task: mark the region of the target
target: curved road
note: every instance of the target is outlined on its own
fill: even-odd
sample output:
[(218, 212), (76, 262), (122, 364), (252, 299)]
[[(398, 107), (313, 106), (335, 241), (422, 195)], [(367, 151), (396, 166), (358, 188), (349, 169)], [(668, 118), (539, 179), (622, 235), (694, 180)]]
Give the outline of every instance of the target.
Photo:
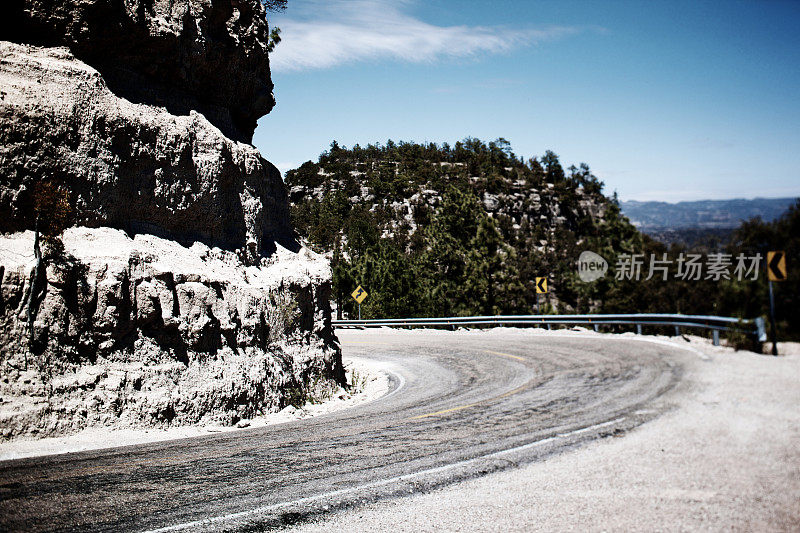
[(329, 415), (267, 427), (182, 440), (4, 462), (0, 463), (0, 530), (134, 530), (255, 530), (295, 522), (304, 516), (377, 498), (420, 490), (543, 457), (597, 436), (620, 433), (657, 414), (659, 402), (653, 402), (680, 378), (679, 350), (670, 346), (621, 339), (536, 336), (519, 329), (487, 332), (431, 332), (339, 331), (345, 356), (381, 361), (392, 374), (392, 392), (378, 400)]

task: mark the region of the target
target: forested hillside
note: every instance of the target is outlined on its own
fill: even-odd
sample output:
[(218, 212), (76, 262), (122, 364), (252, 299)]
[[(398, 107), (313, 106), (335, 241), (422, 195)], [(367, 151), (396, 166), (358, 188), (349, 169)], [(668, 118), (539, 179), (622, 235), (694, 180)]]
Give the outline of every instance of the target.
[[(286, 173), (294, 224), (313, 249), (330, 254), (334, 271), (334, 290), (339, 316), (354, 316), (356, 303), (348, 295), (360, 284), (370, 293), (361, 310), (364, 318), (529, 313), (536, 312), (535, 277), (547, 276), (552, 292), (540, 299), (539, 312), (658, 312), (715, 313), (751, 317), (765, 312), (765, 275), (756, 280), (720, 279), (676, 279), (673, 264), (668, 281), (656, 276), (646, 281), (647, 269), (641, 279), (615, 279), (614, 268), (622, 254), (664, 255), (674, 262), (686, 250), (677, 244), (669, 247), (638, 232), (620, 211), (617, 200), (603, 195), (603, 185), (586, 164), (564, 168), (554, 152), (525, 160), (515, 154), (504, 138), (488, 143), (469, 138), (452, 146), (445, 144), (386, 143), (348, 149), (334, 142), (315, 162), (310, 161)], [(771, 225), (755, 219), (738, 230), (726, 250), (732, 254), (766, 252), (797, 218), (797, 208)], [(583, 283), (577, 275), (576, 261), (583, 250), (595, 251), (609, 262), (609, 273), (598, 281)]]
[(597, 250), (612, 261), (617, 251), (640, 247), (641, 236), (620, 214), (617, 204), (601, 194), (603, 185), (585, 165), (564, 169), (553, 152), (525, 161), (515, 155), (504, 139), (486, 143), (473, 138), (451, 145), (393, 143), (348, 149), (335, 143), (319, 159), (287, 173), (294, 224), (316, 250), (333, 252), (334, 288), (340, 310), (353, 311), (349, 293), (360, 283), (371, 293), (363, 308), (364, 316), (429, 316), (534, 312), (536, 276), (549, 276), (554, 294), (542, 310), (585, 310), (596, 305), (595, 297), (609, 288), (602, 281), (595, 286), (578, 286), (572, 260), (584, 249)]

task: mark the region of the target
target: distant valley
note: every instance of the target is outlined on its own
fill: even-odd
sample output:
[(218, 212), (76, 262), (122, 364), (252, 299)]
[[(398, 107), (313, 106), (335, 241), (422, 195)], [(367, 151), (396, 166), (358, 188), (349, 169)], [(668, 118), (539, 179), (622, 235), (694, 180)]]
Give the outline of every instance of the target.
[(649, 230), (701, 228), (710, 229), (731, 229), (739, 226), (741, 222), (757, 216), (768, 222), (775, 220), (797, 201), (797, 198), (757, 198), (753, 199), (706, 200), (671, 203), (651, 201), (646, 202), (634, 201), (620, 201), (621, 210), (637, 228), (646, 232)]
[(751, 199), (713, 200), (688, 201), (675, 203), (628, 201), (620, 202), (621, 210), (639, 230), (657, 240), (667, 244), (678, 244), (691, 248), (699, 247), (717, 249), (724, 247), (741, 223), (754, 217), (759, 217), (766, 222), (772, 222), (781, 216), (792, 205), (796, 202), (797, 198), (757, 198)]

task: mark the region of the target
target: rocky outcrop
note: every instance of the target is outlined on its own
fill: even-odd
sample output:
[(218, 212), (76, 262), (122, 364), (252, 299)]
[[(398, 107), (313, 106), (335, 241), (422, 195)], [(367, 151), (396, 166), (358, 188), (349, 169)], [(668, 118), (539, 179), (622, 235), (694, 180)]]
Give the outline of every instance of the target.
[(31, 279), (33, 232), (19, 233), (0, 239), (0, 358), (3, 368), (0, 390), (0, 425), (3, 437), (58, 434), (97, 424), (120, 426), (184, 424), (211, 421), (229, 423), (286, 407), (290, 396), (306, 390), (314, 381), (344, 376), (330, 321), (330, 269), (326, 261), (307, 250), (298, 255), (281, 249), (257, 266), (244, 266), (235, 254), (198, 243), (189, 248), (155, 236), (140, 235), (132, 239), (118, 229), (71, 228), (63, 236), (64, 251), (48, 262), (47, 289), (38, 304), (32, 346), (20, 341), (30, 335), (25, 319)]
[(196, 241), (232, 250), (248, 247), (248, 252), (263, 256), (274, 251), (276, 241), (284, 247), (296, 249), (289, 221), (287, 195), (279, 173), (253, 146), (229, 140), (199, 112), (177, 117), (163, 108), (130, 102), (113, 94), (98, 71), (75, 58), (67, 48), (48, 48), (0, 42), (0, 77), (3, 81), (0, 97), (0, 168), (4, 174), (0, 186), (0, 210), (7, 214), (0, 221), (0, 231), (7, 232), (33, 228), (33, 194), (35, 182), (50, 180), (70, 191), (70, 200), (75, 210), (75, 225), (116, 227), (132, 233), (154, 233), (190, 245)]
[[(287, 193), (279, 172), (249, 144), (257, 119), (274, 106), (267, 53), (267, 24), (260, 0), (13, 0), (3, 5), (0, 24), (0, 298), (0, 438), (61, 434), (93, 425), (166, 425), (213, 421), (231, 423), (302, 400), (313, 385), (345, 384), (340, 351), (329, 319), (330, 270), (326, 261), (299, 247), (290, 224)], [(60, 238), (48, 235), (41, 263), (34, 252), (34, 227), (63, 227), (65, 219), (72, 227)], [(48, 194), (60, 208), (34, 210)]]
[[(587, 191), (584, 187), (564, 186), (556, 187), (554, 183), (532, 184), (518, 174), (518, 169), (505, 168), (493, 184), (497, 190), (490, 192), (487, 186), (489, 175), (469, 176), (463, 164), (438, 163), (430, 161), (417, 161), (403, 169), (394, 162), (378, 161), (367, 164), (344, 160), (336, 162), (335, 169), (311, 162), (287, 173), (290, 203), (300, 207), (325, 201), (340, 191), (347, 191), (349, 205), (361, 205), (371, 212), (381, 211), (382, 230), (388, 235), (407, 230), (411, 236), (428, 220), (430, 208), (438, 206), (445, 191), (441, 184), (454, 183), (461, 179), (467, 179), (486, 213), (506, 226), (509, 233), (520, 239), (529, 238), (534, 227), (539, 237), (536, 243), (543, 250), (547, 243), (547, 237), (560, 230), (569, 230), (581, 234), (587, 224), (601, 224), (605, 220), (608, 201), (599, 192)], [(385, 183), (405, 180), (400, 193), (389, 194)], [(384, 187), (382, 191), (374, 190), (375, 183)]]
[(259, 0), (9, 0), (3, 7), (0, 40), (47, 46), (66, 46), (80, 59), (98, 70), (116, 94), (132, 101), (166, 107), (174, 115), (187, 115), (191, 109), (200, 112), (230, 138), (250, 143), (258, 118), (268, 113), (274, 105), (268, 55), (268, 27), (264, 8)]

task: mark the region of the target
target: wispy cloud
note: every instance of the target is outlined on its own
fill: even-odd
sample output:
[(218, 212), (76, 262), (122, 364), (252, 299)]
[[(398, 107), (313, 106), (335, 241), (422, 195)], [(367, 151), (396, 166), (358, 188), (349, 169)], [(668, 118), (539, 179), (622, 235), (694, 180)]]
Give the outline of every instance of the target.
[(277, 71), (286, 71), (328, 68), (346, 63), (366, 60), (387, 59), (417, 63), (432, 62), (449, 58), (501, 53), (519, 47), (559, 38), (579, 32), (577, 28), (562, 26), (550, 26), (538, 28), (516, 29), (494, 26), (439, 26), (427, 23), (404, 12), (409, 2), (380, 0), (340, 0), (325, 2), (313, 2), (314, 10), (306, 9), (307, 17), (294, 18), (288, 15), (276, 20), (282, 31), (282, 40), (271, 57), (272, 68)]

